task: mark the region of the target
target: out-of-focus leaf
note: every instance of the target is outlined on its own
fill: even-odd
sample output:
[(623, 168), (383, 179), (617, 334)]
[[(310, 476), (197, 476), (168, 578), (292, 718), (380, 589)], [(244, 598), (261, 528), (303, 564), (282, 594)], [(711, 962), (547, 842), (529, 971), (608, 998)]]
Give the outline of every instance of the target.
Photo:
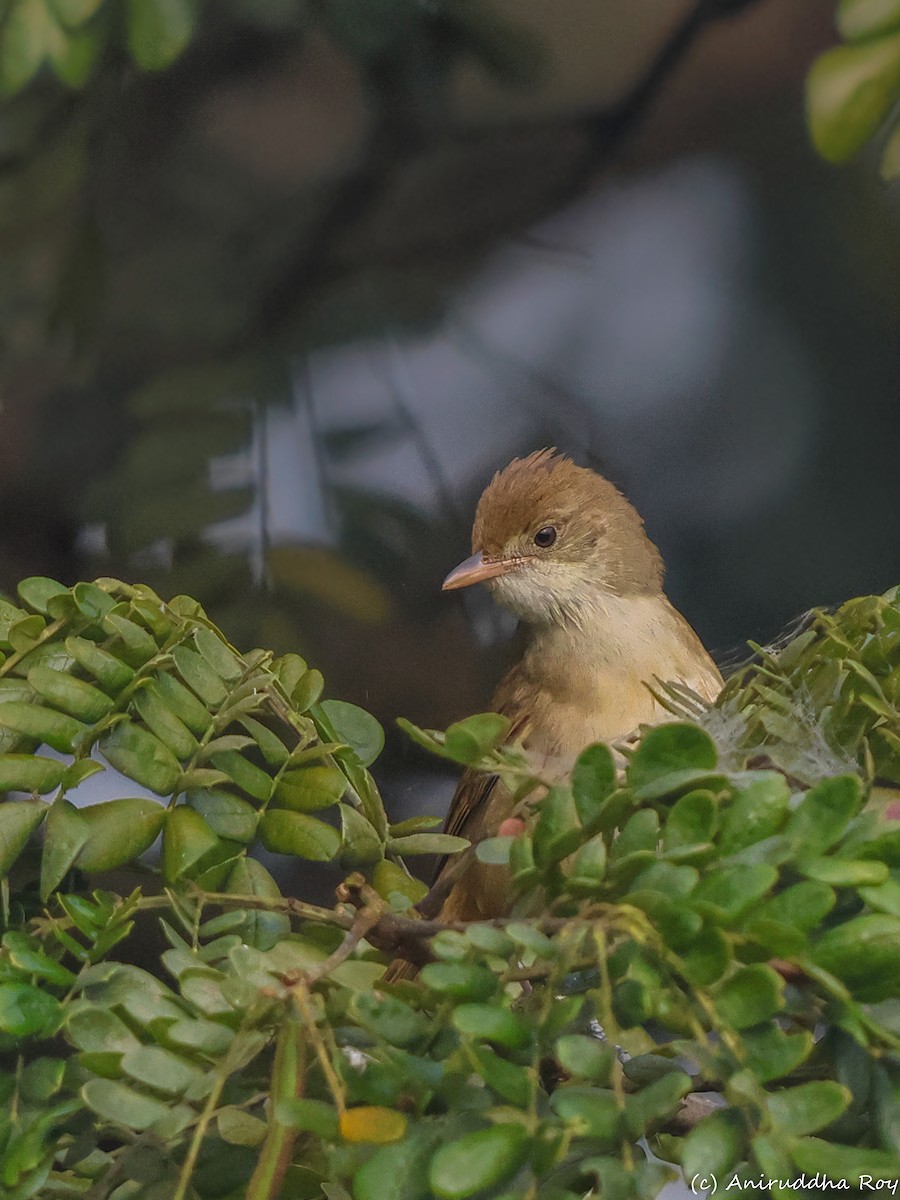
[(332, 608), (363, 624), (374, 625), (384, 624), (390, 618), (393, 606), (388, 592), (371, 575), (348, 563), (328, 548), (307, 546), (281, 546), (270, 549), (267, 561), (272, 578), (276, 585), (288, 591), (312, 596), (328, 608)]
[(47, 991), (28, 983), (16, 981), (1, 981), (0, 986), (0, 1032), (18, 1037), (37, 1036), (48, 1036), (56, 1029), (62, 1014), (62, 1010), (58, 1000)]
[(362, 1106), (348, 1109), (341, 1113), (339, 1119), (340, 1134), (345, 1141), (357, 1143), (384, 1144), (398, 1141), (404, 1136), (407, 1126), (407, 1117), (403, 1113), (379, 1106)]
[(813, 65), (807, 80), (807, 110), (812, 137), (819, 154), (836, 164), (847, 161), (875, 135), (896, 101), (900, 90), (900, 33), (861, 43), (837, 46), (821, 55)]
[(773, 1126), (787, 1135), (801, 1136), (814, 1132), (835, 1121), (846, 1109), (853, 1097), (848, 1089), (831, 1080), (822, 1080), (784, 1089), (771, 1096), (767, 1102)]
[(195, 0), (127, 0), (128, 46), (134, 60), (143, 70), (154, 71), (164, 70), (178, 58), (190, 41), (198, 14), (198, 6)]
[(465, 1135), (440, 1147), (431, 1160), (428, 1176), (430, 1186), (435, 1195), (445, 1200), (462, 1200), (499, 1185), (515, 1173), (527, 1157), (529, 1140), (523, 1125), (509, 1123), (497, 1125)]
[(814, 947), (813, 958), (817, 964), (836, 976), (851, 989), (861, 1001), (879, 1001), (895, 995), (900, 985), (900, 919), (883, 913), (855, 917), (825, 932)]
[(167, 1105), (161, 1100), (114, 1080), (102, 1079), (92, 1079), (82, 1087), (82, 1096), (88, 1108), (105, 1120), (118, 1124), (123, 1124), (135, 1130), (143, 1130), (168, 1114)]
[(756, 963), (739, 969), (719, 986), (715, 994), (716, 1008), (723, 1020), (736, 1029), (741, 1030), (757, 1025), (773, 1016), (779, 1009), (783, 1001), (784, 981), (773, 969), (764, 964)]
[(900, 27), (900, 2), (896, 0), (840, 0), (837, 12), (837, 24), (842, 37), (847, 40), (864, 40), (871, 37), (876, 37)]

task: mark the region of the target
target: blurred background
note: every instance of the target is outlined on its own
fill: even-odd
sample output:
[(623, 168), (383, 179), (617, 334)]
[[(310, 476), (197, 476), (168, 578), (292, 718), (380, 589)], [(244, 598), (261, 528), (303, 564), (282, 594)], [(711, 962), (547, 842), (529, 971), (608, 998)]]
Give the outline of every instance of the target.
[[(392, 729), (398, 714), (435, 727), (484, 708), (509, 653), (511, 627), (481, 595), (441, 596), (440, 579), (466, 553), (474, 503), (491, 474), (513, 456), (551, 443), (609, 475), (638, 506), (668, 565), (668, 593), (720, 657), (748, 638), (767, 640), (801, 610), (900, 583), (900, 481), (894, 444), (900, 371), (900, 204), (866, 161), (839, 172), (814, 156), (804, 126), (803, 79), (814, 57), (833, 41), (833, 5), (814, 0), (223, 0), (149, 0), (132, 14), (130, 59), (111, 38), (80, 91), (45, 71), (0, 104), (0, 592), (35, 573), (66, 581), (110, 574), (197, 596), (237, 646), (299, 651), (326, 675), (327, 693), (363, 704), (389, 729), (379, 773), (392, 813), (442, 810), (453, 784)], [(63, 9), (120, 19), (102, 0), (15, 0), (53, 59), (53, 14)], [(2, 36), (7, 75), (22, 50), (10, 18)]]

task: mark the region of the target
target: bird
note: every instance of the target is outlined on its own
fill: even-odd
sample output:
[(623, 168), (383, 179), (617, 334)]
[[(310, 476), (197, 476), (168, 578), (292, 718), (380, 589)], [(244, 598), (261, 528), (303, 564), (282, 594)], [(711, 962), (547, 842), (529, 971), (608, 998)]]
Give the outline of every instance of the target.
[[(680, 683), (711, 702), (724, 682), (715, 663), (688, 621), (674, 608), (663, 591), (663, 561), (635, 508), (610, 481), (550, 447), (517, 459), (495, 474), (478, 501), (472, 533), (472, 555), (452, 570), (443, 581), (443, 590), (452, 591), (484, 582), (495, 600), (518, 616), (528, 632), (524, 653), (499, 682), (490, 707), (510, 719), (507, 741), (520, 745), (544, 779), (564, 779), (586, 745), (623, 739), (643, 725), (658, 723), (669, 716), (649, 689), (660, 681)], [(499, 778), (467, 768), (451, 801), (444, 831), (477, 842), (496, 833), (515, 805)], [(443, 921), (476, 921), (506, 916), (511, 901), (505, 869), (474, 861), (454, 884), (437, 915)], [(449, 860), (439, 866), (436, 885)]]

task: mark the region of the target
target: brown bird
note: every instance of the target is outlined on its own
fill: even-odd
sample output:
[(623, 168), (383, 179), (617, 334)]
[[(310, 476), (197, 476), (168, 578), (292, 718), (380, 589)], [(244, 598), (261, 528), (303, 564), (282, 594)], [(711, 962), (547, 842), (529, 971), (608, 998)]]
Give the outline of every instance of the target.
[[(509, 740), (520, 742), (545, 777), (567, 775), (579, 753), (590, 743), (624, 738), (640, 725), (667, 718), (647, 686), (663, 680), (682, 683), (706, 699), (714, 699), (723, 682), (720, 673), (691, 626), (669, 602), (662, 589), (663, 563), (634, 508), (608, 480), (548, 448), (511, 462), (486, 488), (477, 507), (472, 536), (473, 554), (445, 577), (444, 591), (485, 582), (497, 600), (520, 617), (530, 634), (523, 656), (500, 681), (491, 707), (511, 719)], [(495, 833), (514, 806), (510, 795), (496, 778), (467, 769), (452, 799), (445, 830), (476, 842)], [(476, 920), (503, 915), (510, 903), (504, 870), (474, 862), (454, 885), (439, 914), (445, 920)]]

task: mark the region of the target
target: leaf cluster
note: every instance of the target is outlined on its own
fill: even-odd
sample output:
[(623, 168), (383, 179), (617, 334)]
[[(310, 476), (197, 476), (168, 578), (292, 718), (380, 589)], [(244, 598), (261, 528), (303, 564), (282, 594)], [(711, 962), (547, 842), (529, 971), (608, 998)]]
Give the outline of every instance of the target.
[[(735, 738), (711, 737), (710, 716), (658, 726), (623, 750), (589, 746), (566, 782), (541, 780), (496, 713), (473, 717), (437, 734), (406, 725), (414, 739), (454, 762), (500, 775), (515, 797), (524, 831), (464, 851), (508, 877), (512, 911), (503, 920), (444, 924), (414, 908), (427, 889), (404, 869), (405, 854), (461, 851), (465, 843), (428, 833), (428, 818), (391, 827), (368, 769), (382, 745), (378, 725), (358, 708), (320, 699), (322, 679), (295, 656), (239, 655), (193, 602), (106, 580), (71, 588), (32, 578), (2, 610), (0, 809), (5, 931), (0, 944), (0, 1052), (3, 1056), (0, 1181), (7, 1195), (127, 1200), (440, 1200), (655, 1196), (679, 1164), (687, 1174), (786, 1181), (819, 1173), (829, 1180), (895, 1179), (900, 1173), (900, 834), (873, 803), (870, 764), (892, 779), (891, 742), (874, 734), (897, 725), (892, 679), (897, 606), (891, 597), (854, 602), (743, 673), (721, 699)], [(771, 711), (810, 713), (797, 699), (798, 662), (812, 684), (847, 644), (831, 703), (816, 711), (832, 737), (843, 730), (844, 764), (811, 782), (777, 766), (780, 727), (763, 765), (755, 726)], [(250, 850), (256, 843), (304, 861), (336, 857), (349, 873), (332, 909), (285, 897)], [(76, 806), (67, 795), (93, 771), (112, 767), (157, 795)], [(149, 882), (126, 897), (100, 888), (105, 870), (140, 860)], [(168, 948), (137, 967), (125, 952), (157, 918)], [(847, 662), (876, 644), (867, 664), (885, 699), (878, 712)], [(383, 968), (395, 953), (424, 963), (416, 981), (383, 982)], [(159, 865), (145, 852), (161, 833)]]

